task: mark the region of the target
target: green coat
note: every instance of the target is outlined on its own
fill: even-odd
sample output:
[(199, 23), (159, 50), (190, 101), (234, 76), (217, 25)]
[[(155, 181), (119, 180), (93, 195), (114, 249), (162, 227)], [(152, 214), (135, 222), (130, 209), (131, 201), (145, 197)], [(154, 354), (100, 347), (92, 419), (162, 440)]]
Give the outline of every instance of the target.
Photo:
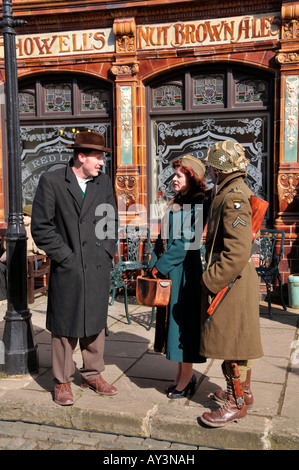
[[(227, 177), (219, 186), (217, 193), (212, 205), (207, 229), (206, 242), (207, 259), (212, 247), (212, 242), (216, 231), (216, 236), (213, 252), (218, 259), (204, 272), (203, 277), (204, 284), (214, 295), (241, 274), (242, 278), (238, 279), (211, 318), (211, 323), (204, 322), (209, 315), (205, 314), (208, 304), (208, 295), (203, 295), (201, 354), (208, 358), (215, 358), (227, 360), (245, 360), (257, 358), (263, 356), (260, 334), (259, 317), (259, 282), (255, 267), (251, 259), (252, 237), (252, 231), (250, 197), (252, 193), (244, 181), (244, 174), (236, 172)], [(220, 220), (218, 230), (216, 230), (217, 220), (220, 214)]]
[[(161, 274), (168, 277), (172, 282), (171, 296), (168, 311), (168, 318), (166, 348), (166, 358), (173, 361), (195, 363), (206, 361), (199, 353), (200, 329), (200, 308), (201, 296), (200, 279), (202, 275), (202, 266), (199, 246), (194, 245), (188, 248), (188, 240), (190, 240), (190, 228), (193, 233), (199, 213), (198, 209), (202, 210), (204, 220), (206, 216), (206, 205), (203, 197), (199, 197), (188, 206), (183, 207), (188, 210), (168, 211), (165, 216), (168, 222), (168, 227), (166, 243), (166, 249), (159, 258), (159, 244), (157, 240), (150, 262), (150, 267), (155, 266)], [(157, 317), (156, 328), (159, 328), (159, 321)], [(196, 231), (198, 237), (202, 230)], [(157, 316), (161, 313), (158, 308)], [(199, 230), (199, 226), (195, 228)]]

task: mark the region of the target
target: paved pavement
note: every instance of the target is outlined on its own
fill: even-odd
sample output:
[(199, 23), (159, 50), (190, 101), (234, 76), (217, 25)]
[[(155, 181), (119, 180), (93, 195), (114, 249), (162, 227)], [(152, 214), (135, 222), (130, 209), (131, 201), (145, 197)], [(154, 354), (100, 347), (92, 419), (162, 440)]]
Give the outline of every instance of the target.
[[(39, 353), (39, 370), (37, 374), (14, 377), (0, 377), (0, 449), (16, 445), (16, 438), (20, 448), (30, 446), (28, 434), (24, 427), (30, 422), (36, 437), (41, 436), (57, 427), (52, 436), (64, 434), (65, 441), (54, 444), (70, 448), (79, 446), (76, 433), (84, 432), (85, 437), (89, 442), (87, 446), (101, 446), (101, 436), (110, 436), (110, 445), (116, 449), (123, 448), (134, 450), (137, 442), (153, 450), (178, 445), (184, 448), (213, 448), (255, 450), (299, 450), (299, 310), (289, 308), (286, 312), (278, 305), (273, 305), (273, 319), (268, 318), (266, 302), (260, 304), (260, 319), (264, 356), (253, 363), (252, 384), (255, 403), (245, 419), (231, 423), (224, 428), (207, 428), (200, 421), (200, 415), (219, 406), (208, 396), (217, 389), (225, 386), (221, 371), (221, 360), (208, 360), (206, 364), (193, 365), (197, 381), (196, 393), (191, 397), (178, 400), (169, 400), (163, 391), (171, 382), (176, 372), (176, 364), (166, 360), (163, 355), (155, 353), (153, 349), (154, 327), (147, 331), (151, 310), (135, 304), (130, 304), (131, 325), (127, 323), (122, 302), (116, 301), (109, 309), (108, 323), (109, 335), (106, 339), (104, 378), (118, 388), (118, 394), (113, 397), (102, 397), (89, 390), (81, 390), (78, 370), (72, 385), (75, 402), (72, 407), (61, 407), (54, 402), (50, 352), (50, 334), (45, 328), (46, 297), (40, 295), (30, 307), (32, 322)], [(77, 348), (74, 358), (77, 368), (81, 368), (81, 355)], [(7, 306), (3, 300), (0, 304), (0, 320), (4, 316)], [(54, 446), (52, 437), (38, 444)], [(17, 427), (24, 431), (15, 434), (14, 442), (10, 439)], [(0, 339), (4, 328), (4, 321), (0, 323)], [(96, 432), (97, 443), (93, 440), (94, 436)], [(129, 436), (134, 440), (128, 442)]]

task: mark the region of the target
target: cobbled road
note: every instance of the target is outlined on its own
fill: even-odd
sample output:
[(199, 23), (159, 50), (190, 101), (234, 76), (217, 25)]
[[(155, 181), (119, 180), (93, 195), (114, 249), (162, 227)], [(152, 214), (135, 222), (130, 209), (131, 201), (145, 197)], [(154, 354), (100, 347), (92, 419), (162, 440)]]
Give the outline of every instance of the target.
[(216, 450), (213, 448), (186, 444), (141, 437), (128, 436), (115, 434), (103, 433), (95, 431), (86, 431), (64, 428), (53, 426), (16, 421), (0, 420), (0, 450), (100, 450), (111, 451), (115, 450), (122, 451), (187, 451), (191, 453), (195, 453), (200, 450)]

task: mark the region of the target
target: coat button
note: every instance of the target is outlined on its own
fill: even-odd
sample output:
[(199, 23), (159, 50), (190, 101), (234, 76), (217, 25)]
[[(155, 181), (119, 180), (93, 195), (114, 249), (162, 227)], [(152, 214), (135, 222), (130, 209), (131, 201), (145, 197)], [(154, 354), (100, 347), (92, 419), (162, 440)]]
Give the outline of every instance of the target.
[(96, 246), (100, 246), (101, 244), (98, 240), (96, 243)]
[(101, 269), (101, 264), (98, 264), (97, 267), (97, 269)]
[(82, 246), (85, 246), (86, 245), (86, 241), (83, 241), (82, 244)]

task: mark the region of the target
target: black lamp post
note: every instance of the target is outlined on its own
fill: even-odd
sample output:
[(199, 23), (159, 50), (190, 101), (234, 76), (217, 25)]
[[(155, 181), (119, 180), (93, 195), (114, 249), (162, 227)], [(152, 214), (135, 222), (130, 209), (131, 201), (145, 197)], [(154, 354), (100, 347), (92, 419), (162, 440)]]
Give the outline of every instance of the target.
[(0, 24), (3, 30), (5, 69), (6, 121), (7, 133), (8, 171), (9, 207), (8, 225), (5, 237), (7, 254), (7, 311), (4, 317), (5, 323), (3, 341), (5, 349), (4, 364), (0, 364), (0, 369), (8, 375), (23, 375), (38, 370), (37, 347), (35, 343), (31, 321), (31, 314), (28, 308), (27, 291), (27, 260), (26, 233), (23, 221), (22, 198), (21, 163), (20, 130), (18, 98), (18, 88), (15, 34), (14, 27), (24, 25), (26, 21), (13, 19), (12, 6), (12, 0), (3, 0), (3, 18)]

